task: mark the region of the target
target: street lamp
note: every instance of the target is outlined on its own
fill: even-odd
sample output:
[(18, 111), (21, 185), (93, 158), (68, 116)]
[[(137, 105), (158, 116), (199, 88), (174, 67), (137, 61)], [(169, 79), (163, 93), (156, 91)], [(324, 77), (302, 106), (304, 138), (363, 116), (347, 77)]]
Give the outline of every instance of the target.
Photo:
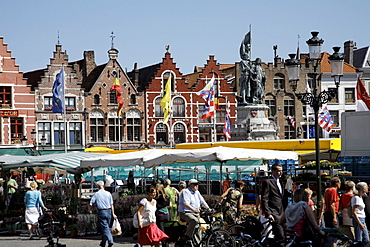
[[(311, 32), (312, 36), (306, 43), (309, 45), (309, 58), (312, 62), (313, 68), (313, 73), (309, 73), (308, 75), (312, 80), (312, 84), (313, 92), (300, 93), (296, 93), (297, 85), (299, 79), (300, 61), (294, 58), (293, 54), (289, 54), (290, 58), (286, 62), (287, 70), (290, 84), (298, 100), (307, 105), (309, 105), (314, 109), (315, 131), (315, 142), (316, 164), (317, 197), (317, 209), (319, 209), (321, 204), (321, 178), (320, 155), (319, 129), (318, 120), (318, 115), (320, 107), (324, 104), (330, 101), (333, 96), (334, 98), (333, 92), (326, 91), (326, 90), (319, 92), (319, 74), (317, 70), (321, 56), (321, 48), (324, 41), (317, 36), (319, 32)], [(341, 47), (333, 47), (334, 51), (333, 56), (329, 57), (332, 73), (337, 90), (340, 83), (340, 79), (343, 73), (344, 56), (338, 52)], [(337, 76), (339, 80), (336, 80)]]
[[(42, 138), (40, 140), (40, 146), (38, 149), (37, 138), (37, 133), (34, 128), (31, 132), (31, 138), (33, 142), (33, 147), (29, 147), (24, 149), (26, 153), (32, 156), (37, 156), (41, 155), (43, 151), (45, 146), (46, 146), (46, 142), (47, 140), (43, 134)], [(22, 145), (25, 146), (27, 145), (27, 138), (25, 135), (22, 139)], [(41, 150), (40, 148), (41, 146)]]

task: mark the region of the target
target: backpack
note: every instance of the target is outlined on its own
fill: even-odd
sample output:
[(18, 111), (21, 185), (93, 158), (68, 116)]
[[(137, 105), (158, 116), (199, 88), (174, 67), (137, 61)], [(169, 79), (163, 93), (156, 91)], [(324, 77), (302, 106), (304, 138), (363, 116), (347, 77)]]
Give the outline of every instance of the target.
[(347, 209), (347, 213), (349, 218), (352, 218), (353, 216), (353, 210), (351, 202), (351, 200), (348, 204)]

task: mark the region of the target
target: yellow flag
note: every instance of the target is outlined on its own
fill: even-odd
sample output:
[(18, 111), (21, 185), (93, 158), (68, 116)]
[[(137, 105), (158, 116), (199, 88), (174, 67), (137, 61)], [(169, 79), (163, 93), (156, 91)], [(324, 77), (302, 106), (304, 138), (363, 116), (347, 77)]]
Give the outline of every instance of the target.
[(160, 106), (163, 108), (164, 116), (163, 124), (166, 124), (170, 116), (170, 112), (171, 94), (171, 73), (167, 81), (165, 88), (165, 93), (163, 97), (160, 102)]

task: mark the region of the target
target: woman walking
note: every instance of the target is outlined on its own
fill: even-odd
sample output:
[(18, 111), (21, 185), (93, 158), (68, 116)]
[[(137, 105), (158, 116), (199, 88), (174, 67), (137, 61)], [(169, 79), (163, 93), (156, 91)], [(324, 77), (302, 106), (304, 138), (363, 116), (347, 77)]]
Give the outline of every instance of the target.
[(222, 206), (222, 210), (224, 218), (224, 219), (229, 225), (232, 224), (236, 223), (237, 217), (238, 217), (240, 213), (242, 208), (243, 196), (242, 190), (244, 186), (244, 182), (240, 180), (237, 180), (234, 182), (235, 188), (230, 188), (225, 191), (220, 197), (217, 202), (216, 205), (220, 203), (223, 199)]
[[(159, 243), (167, 239), (168, 237), (164, 232), (159, 229), (156, 223), (156, 218), (155, 214), (156, 210), (156, 206), (157, 204), (155, 199), (157, 191), (155, 186), (151, 185), (147, 191), (147, 197), (142, 199), (139, 204), (138, 215), (138, 227), (139, 225), (138, 234), (138, 243), (141, 245), (149, 245), (159, 247)], [(140, 220), (144, 217), (146, 223), (142, 220)]]
[(177, 219), (177, 200), (179, 193), (179, 191), (175, 188), (170, 186), (171, 184), (171, 180), (169, 179), (165, 179), (164, 182), (164, 190), (167, 195), (168, 195), (169, 199), (169, 206), (168, 208), (170, 216), (169, 220), (172, 221), (176, 221)]
[(30, 239), (32, 239), (38, 223), (39, 216), (41, 215), (41, 211), (40, 207), (44, 208), (45, 210), (47, 209), (44, 205), (43, 200), (42, 202), (41, 192), (37, 190), (38, 185), (35, 181), (31, 181), (30, 186), (31, 190), (27, 191), (24, 200), (25, 205), (26, 203), (26, 207), (25, 218), (30, 235)]
[(346, 181), (345, 184), (345, 190), (346, 192), (341, 195), (340, 202), (340, 209), (342, 209), (342, 223), (340, 226), (340, 230), (347, 235), (350, 239), (354, 240), (354, 230), (352, 222), (352, 220), (348, 215), (348, 205), (354, 195), (355, 189), (355, 183), (352, 181)]
[(368, 229), (366, 225), (365, 218), (365, 205), (362, 198), (363, 195), (368, 192), (368, 187), (367, 183), (363, 182), (360, 182), (356, 184), (356, 188), (358, 192), (357, 195), (356, 195), (351, 198), (351, 202), (353, 210), (353, 223), (355, 234), (355, 240), (362, 243), (362, 246), (364, 246), (369, 242), (369, 238)]

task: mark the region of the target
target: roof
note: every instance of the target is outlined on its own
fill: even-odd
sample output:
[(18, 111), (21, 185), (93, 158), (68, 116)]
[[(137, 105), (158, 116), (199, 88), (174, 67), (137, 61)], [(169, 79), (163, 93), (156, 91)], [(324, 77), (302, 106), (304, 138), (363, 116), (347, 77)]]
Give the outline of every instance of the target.
[[(328, 57), (329, 59), (330, 54), (326, 52), (324, 52), (322, 53), (321, 64), (321, 72), (326, 73), (331, 73), (331, 69), (329, 61)], [(345, 62), (344, 61), (343, 69), (343, 73), (356, 73), (356, 67), (349, 64)]]
[(35, 88), (38, 87), (38, 83), (41, 82), (41, 77), (44, 76), (45, 72), (45, 69), (39, 69), (41, 70), (37, 70), (29, 72), (23, 74), (23, 78), (27, 79), (27, 84), (30, 85), (31, 85), (31, 91), (34, 91)]
[(355, 50), (354, 49), (353, 56), (353, 65), (357, 68), (361, 68), (366, 66), (366, 67), (370, 66), (370, 64), (368, 64), (368, 60), (369, 60), (368, 56), (370, 48), (369, 46), (362, 48)]
[(85, 90), (87, 92), (89, 92), (101, 74), (105, 67), (106, 67), (107, 63), (100, 65), (95, 67), (90, 73), (83, 81), (82, 86)]
[[(138, 69), (139, 75), (139, 81), (140, 85), (138, 87), (138, 91), (144, 91), (145, 89), (152, 80), (158, 69), (160, 68), (161, 64), (162, 63), (158, 63), (142, 68)], [(127, 73), (127, 74), (130, 79), (130, 80), (134, 82), (134, 76), (135, 70), (131, 70), (133, 71)]]

